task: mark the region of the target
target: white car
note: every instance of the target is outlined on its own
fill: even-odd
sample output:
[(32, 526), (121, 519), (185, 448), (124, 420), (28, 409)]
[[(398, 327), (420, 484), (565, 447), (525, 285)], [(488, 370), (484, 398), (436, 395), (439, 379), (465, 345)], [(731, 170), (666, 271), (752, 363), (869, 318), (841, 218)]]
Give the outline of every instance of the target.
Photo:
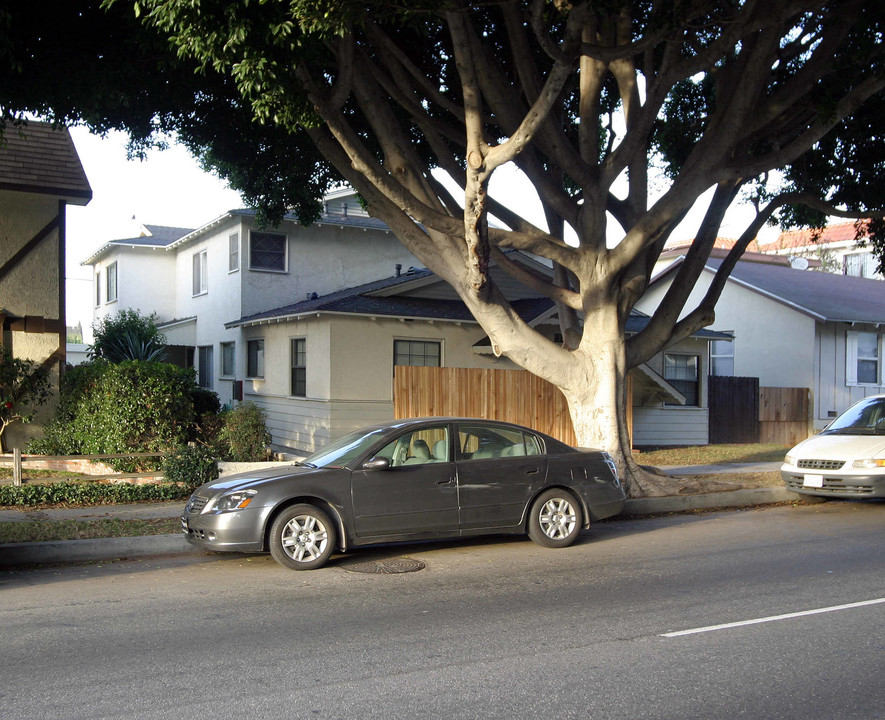
[(800, 493), (830, 497), (879, 498), (885, 497), (885, 394), (868, 397), (854, 404), (825, 428), (821, 433), (800, 443), (789, 451), (781, 468), (782, 477), (788, 489)]

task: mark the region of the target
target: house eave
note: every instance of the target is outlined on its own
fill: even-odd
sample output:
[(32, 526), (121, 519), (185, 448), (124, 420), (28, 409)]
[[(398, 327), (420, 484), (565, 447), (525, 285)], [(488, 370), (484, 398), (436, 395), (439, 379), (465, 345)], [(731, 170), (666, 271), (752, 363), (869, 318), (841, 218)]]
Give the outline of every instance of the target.
[(351, 317), (366, 318), (371, 320), (386, 319), (404, 322), (425, 322), (430, 324), (441, 323), (448, 323), (457, 325), (466, 324), (477, 324), (474, 319), (462, 319), (407, 315), (375, 313), (362, 313), (341, 311), (319, 310), (310, 310), (297, 313), (288, 314), (250, 320), (239, 320), (225, 323), (224, 327), (228, 329), (253, 327), (291, 322), (317, 317), (326, 316)]

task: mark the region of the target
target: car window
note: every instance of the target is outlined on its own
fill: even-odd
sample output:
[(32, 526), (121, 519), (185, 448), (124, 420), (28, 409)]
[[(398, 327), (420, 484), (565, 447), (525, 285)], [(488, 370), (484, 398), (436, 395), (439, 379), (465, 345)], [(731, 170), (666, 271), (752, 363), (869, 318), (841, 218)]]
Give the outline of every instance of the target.
[(448, 429), (445, 425), (423, 428), (405, 433), (387, 445), (375, 454), (376, 458), (384, 458), (388, 459), (392, 468), (411, 465), (445, 462), (449, 461), (449, 450)]
[(827, 433), (853, 434), (885, 434), (885, 398), (871, 398), (871, 399), (857, 403), (846, 411), (830, 424), (826, 430)]
[(513, 429), (479, 425), (473, 426), (464, 425), (459, 427), (459, 450), (461, 459), (480, 459), (514, 457), (541, 454), (541, 447), (539, 439), (534, 435)]
[(328, 445), (321, 450), (305, 459), (302, 464), (317, 467), (343, 467), (363, 453), (368, 451), (371, 445), (379, 441), (387, 429), (382, 428), (370, 432), (358, 431), (351, 433)]

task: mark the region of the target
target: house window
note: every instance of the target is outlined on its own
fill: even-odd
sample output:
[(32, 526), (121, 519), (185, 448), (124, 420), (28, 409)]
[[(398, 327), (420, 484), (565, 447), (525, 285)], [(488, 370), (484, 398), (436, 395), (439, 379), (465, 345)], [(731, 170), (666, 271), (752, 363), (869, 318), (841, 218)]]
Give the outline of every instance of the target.
[(247, 376), (251, 378), (264, 378), (264, 339), (252, 340), (247, 342)]
[(208, 290), (208, 272), (207, 251), (204, 250), (193, 255), (193, 295), (196, 296), (206, 294)]
[(117, 263), (115, 262), (107, 266), (106, 275), (106, 302), (109, 303), (117, 301)]
[(239, 270), (239, 233), (234, 233), (229, 236), (229, 272), (233, 272)]
[(845, 275), (868, 278), (875, 278), (877, 269), (875, 257), (872, 252), (862, 252), (847, 254), (843, 257), (843, 270)]
[(716, 376), (734, 376), (734, 344), (733, 340), (713, 340), (710, 345), (710, 374)]
[(865, 384), (870, 385), (876, 385), (880, 384), (881, 367), (880, 360), (882, 340), (875, 332), (859, 332), (849, 331), (846, 335), (846, 384), (851, 385)]
[(99, 271), (95, 275), (95, 306), (98, 307), (101, 305), (101, 276)]
[(286, 272), (286, 235), (268, 233), (250, 232), (250, 269), (255, 270)]
[(664, 354), (664, 378), (676, 389), (685, 396), (685, 406), (699, 406), (699, 376), (698, 372), (699, 356), (689, 355)]
[(291, 340), (291, 380), (290, 395), (300, 397), (306, 397), (306, 339), (301, 338)]
[(441, 343), (437, 341), (399, 340), (394, 340), (394, 364), (406, 366), (432, 366), (437, 367), (441, 366)]
[(213, 385), (212, 371), (213, 367), (213, 346), (202, 346), (198, 348), (198, 384), (204, 388), (211, 388)]
[(225, 342), (220, 344), (221, 354), (221, 373), (222, 377), (231, 377), (235, 376), (235, 342)]

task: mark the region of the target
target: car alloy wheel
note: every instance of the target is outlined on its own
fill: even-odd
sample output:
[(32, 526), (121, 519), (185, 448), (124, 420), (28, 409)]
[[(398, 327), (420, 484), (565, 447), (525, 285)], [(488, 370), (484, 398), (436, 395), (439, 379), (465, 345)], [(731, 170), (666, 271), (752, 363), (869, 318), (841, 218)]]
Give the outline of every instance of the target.
[(542, 546), (559, 548), (568, 546), (578, 537), (582, 524), (582, 517), (580, 507), (574, 497), (566, 491), (555, 489), (542, 493), (533, 504), (529, 520), (528, 534), (533, 541)]
[(270, 551), (275, 560), (287, 568), (298, 570), (305, 570), (317, 568), (324, 565), (335, 549), (336, 537), (334, 525), (326, 513), (311, 505), (299, 504), (286, 509), (273, 522), (270, 533)]

